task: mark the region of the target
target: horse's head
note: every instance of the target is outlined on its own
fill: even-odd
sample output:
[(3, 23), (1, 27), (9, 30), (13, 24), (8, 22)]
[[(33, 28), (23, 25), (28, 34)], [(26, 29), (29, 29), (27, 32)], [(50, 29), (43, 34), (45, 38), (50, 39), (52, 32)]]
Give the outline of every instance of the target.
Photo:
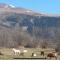
[(14, 47), (12, 50), (16, 50)]

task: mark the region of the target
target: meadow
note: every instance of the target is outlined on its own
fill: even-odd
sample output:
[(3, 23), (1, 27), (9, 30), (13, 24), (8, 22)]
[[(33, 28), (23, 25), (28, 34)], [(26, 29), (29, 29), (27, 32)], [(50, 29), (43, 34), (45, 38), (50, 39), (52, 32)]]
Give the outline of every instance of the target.
[[(18, 55), (14, 55), (13, 50), (12, 52), (12, 48), (0, 48), (0, 52), (4, 55), (0, 55), (0, 60), (50, 60), (47, 58), (47, 54), (50, 52), (54, 52), (55, 50), (51, 48), (44, 49), (38, 48), (24, 48), (28, 50), (28, 52), (23, 55), (25, 56)], [(38, 55), (35, 57), (33, 57), (31, 56), (33, 51), (35, 53)], [(40, 59), (18, 59), (20, 58), (42, 58)], [(45, 55), (43, 56), (40, 55), (40, 52), (43, 51), (45, 52)], [(53, 60), (57, 60), (54, 58), (50, 59)], [(59, 55), (58, 58), (60, 57)], [(44, 59), (45, 58), (47, 59)]]

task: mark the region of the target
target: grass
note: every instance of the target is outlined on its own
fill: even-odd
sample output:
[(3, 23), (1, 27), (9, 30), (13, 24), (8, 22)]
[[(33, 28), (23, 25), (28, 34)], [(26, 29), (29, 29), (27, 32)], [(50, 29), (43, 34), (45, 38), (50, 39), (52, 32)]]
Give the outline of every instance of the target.
[[(17, 55), (16, 57), (13, 53), (12, 49), (6, 48), (1, 48), (0, 51), (5, 55), (0, 55), (0, 60), (29, 60), (27, 59), (12, 59), (15, 58), (45, 58), (48, 52), (51, 52), (55, 50), (51, 48), (44, 49), (38, 48), (25, 48), (29, 51), (23, 55), (25, 56)], [(40, 51), (41, 51), (44, 50), (45, 52), (45, 56), (44, 57), (40, 55)], [(34, 52), (38, 55), (35, 57), (31, 57), (32, 52)], [(28, 59), (31, 60), (49, 60), (47, 59)], [(54, 60), (54, 58), (52, 59)]]

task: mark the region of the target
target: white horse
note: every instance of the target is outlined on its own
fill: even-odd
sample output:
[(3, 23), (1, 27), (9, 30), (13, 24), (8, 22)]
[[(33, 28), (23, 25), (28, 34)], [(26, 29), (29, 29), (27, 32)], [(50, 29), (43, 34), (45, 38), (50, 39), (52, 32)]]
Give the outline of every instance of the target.
[(14, 48), (12, 49), (15, 55), (20, 54), (22, 52), (19, 50)]

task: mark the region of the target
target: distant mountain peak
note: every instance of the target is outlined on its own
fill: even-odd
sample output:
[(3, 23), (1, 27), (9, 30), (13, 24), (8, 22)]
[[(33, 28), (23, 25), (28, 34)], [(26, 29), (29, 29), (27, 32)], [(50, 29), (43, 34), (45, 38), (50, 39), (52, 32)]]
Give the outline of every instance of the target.
[(4, 3), (0, 3), (0, 8), (15, 8), (15, 6), (6, 4)]

